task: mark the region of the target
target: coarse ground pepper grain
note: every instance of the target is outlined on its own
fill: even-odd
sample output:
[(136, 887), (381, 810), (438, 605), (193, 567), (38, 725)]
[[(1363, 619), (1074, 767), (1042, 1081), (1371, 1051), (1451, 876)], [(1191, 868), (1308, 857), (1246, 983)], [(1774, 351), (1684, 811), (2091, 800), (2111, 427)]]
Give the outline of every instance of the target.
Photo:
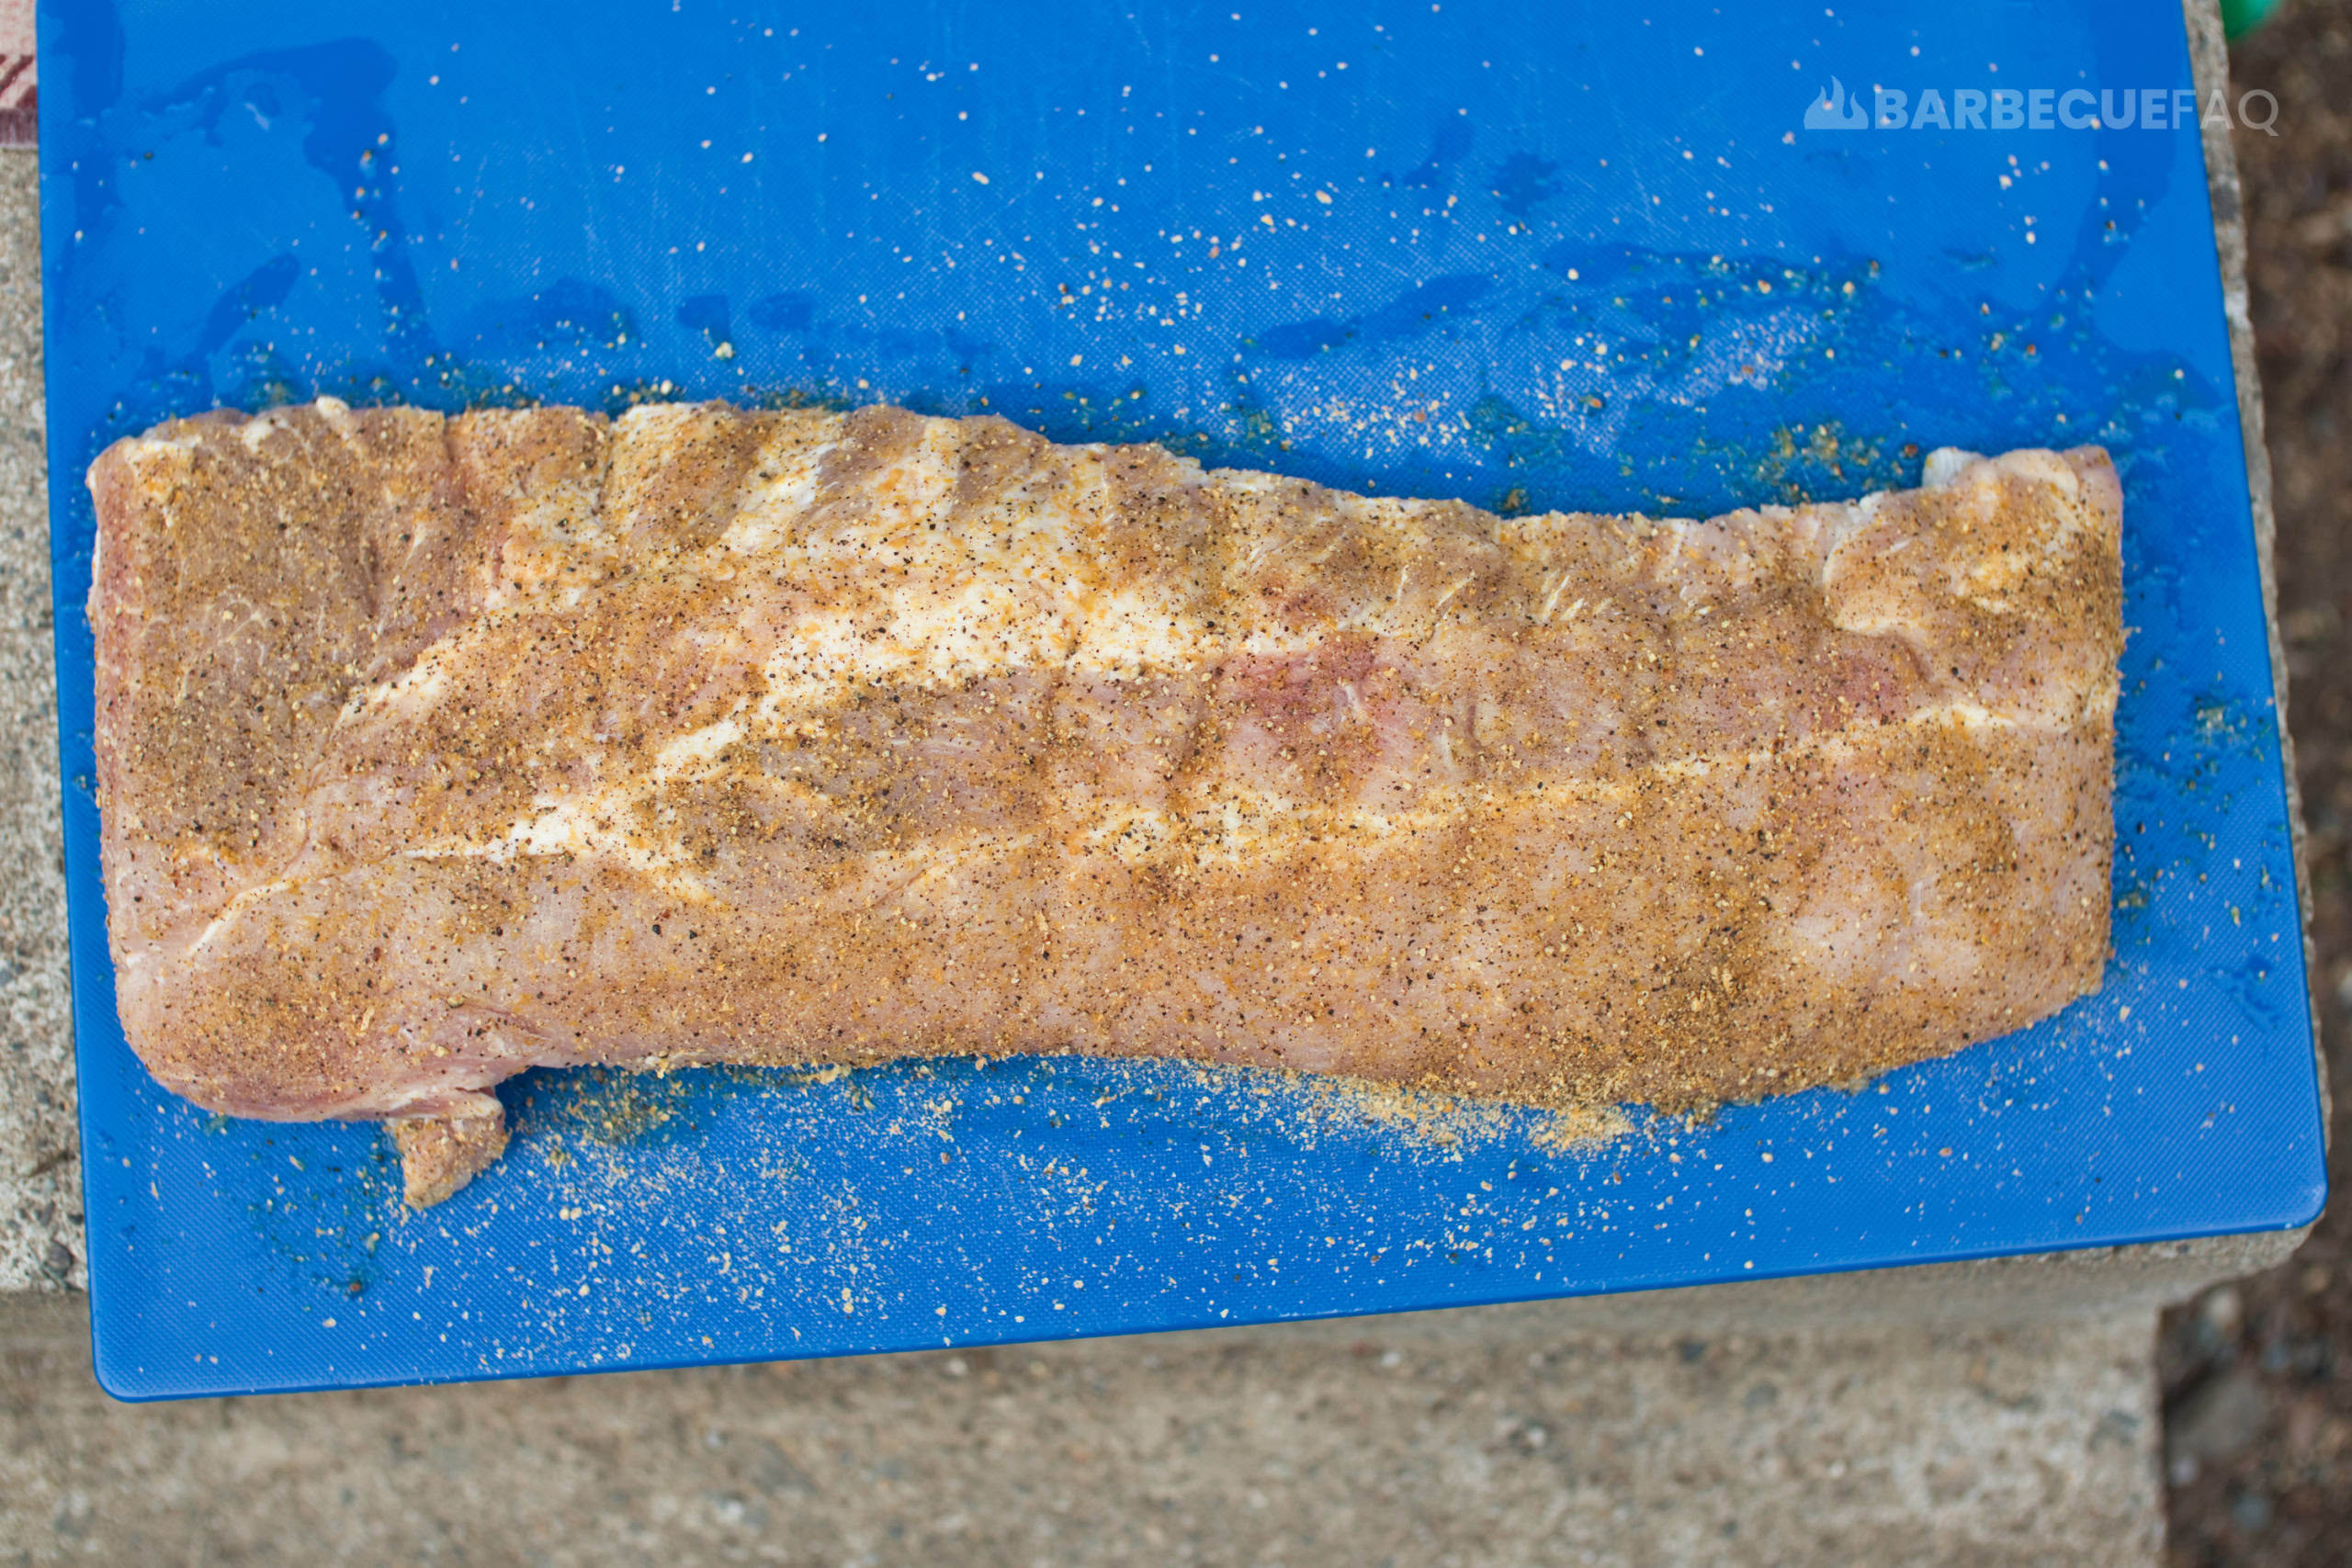
[(611, 422), (577, 411), (356, 411), (326, 400), (252, 418), (220, 412), (117, 444), (95, 464), (99, 768), (111, 936), (126, 1033), (159, 1079), (203, 1105), (244, 1115), (395, 1119), (421, 1201), (496, 1156), (494, 1084), (532, 1066), (865, 1065), (917, 1055), (1071, 1052), (1250, 1065), (1571, 1112), (1632, 1100), (1680, 1110), (1863, 1076), (2023, 1026), (2097, 986), (2106, 952), (2112, 720), (2120, 634), (2120, 490), (2103, 452), (1934, 455), (1924, 490), (1697, 521), (1553, 514), (1504, 520), (1455, 502), (1366, 499), (1268, 475), (1204, 470), (1157, 447), (1058, 447), (1000, 420), (649, 404)]

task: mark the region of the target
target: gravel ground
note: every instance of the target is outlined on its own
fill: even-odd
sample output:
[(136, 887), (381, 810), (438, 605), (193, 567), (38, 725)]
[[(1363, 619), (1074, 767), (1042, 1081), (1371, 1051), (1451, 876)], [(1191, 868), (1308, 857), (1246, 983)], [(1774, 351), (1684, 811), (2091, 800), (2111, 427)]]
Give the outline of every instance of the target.
[[(2280, 103), (2277, 135), (2236, 134), (2248, 235), (2250, 295), (2275, 478), (2280, 622), (2290, 673), (2290, 716), (2307, 822), (2321, 1018), (2335, 1100), (2334, 1179), (2342, 1193), (2352, 1168), (2352, 8), (2318, 0), (2287, 0), (2270, 25), (2232, 47), (2234, 87), (2268, 89)], [(2165, 1319), (2158, 1352), (2165, 1414), (2170, 1557), (2177, 1566), (2341, 1564), (2352, 1557), (2352, 1205), (2337, 1202), (2302, 1251), (2275, 1270), (2216, 1289)]]

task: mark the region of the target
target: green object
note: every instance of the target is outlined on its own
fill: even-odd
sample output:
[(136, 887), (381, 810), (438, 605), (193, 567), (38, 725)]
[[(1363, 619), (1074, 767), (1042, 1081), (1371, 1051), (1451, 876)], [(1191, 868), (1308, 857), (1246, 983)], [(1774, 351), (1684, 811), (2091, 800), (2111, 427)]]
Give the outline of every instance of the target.
[(2276, 7), (2277, 0), (2222, 0), (2221, 10), (2226, 37), (2234, 39), (2253, 30), (2267, 19)]

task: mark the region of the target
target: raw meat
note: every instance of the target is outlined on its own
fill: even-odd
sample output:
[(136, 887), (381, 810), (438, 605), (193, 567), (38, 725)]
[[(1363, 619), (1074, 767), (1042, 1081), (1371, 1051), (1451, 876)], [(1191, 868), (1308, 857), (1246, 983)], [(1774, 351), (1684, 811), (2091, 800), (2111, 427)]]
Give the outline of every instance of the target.
[(219, 412), (118, 443), (95, 463), (98, 759), (110, 935), (125, 1033), (159, 1080), (201, 1105), (242, 1116), (393, 1120), (419, 1203), (447, 1195), (503, 1146), (496, 1083), (532, 1066), (869, 1063), (944, 1053), (1071, 1052), (1250, 1065), (1565, 1107), (1627, 1100), (1690, 1107), (1862, 1077), (2018, 1028), (2098, 987), (2106, 954), (2121, 495), (2104, 452), (1934, 453), (1923, 490), (1695, 521), (1555, 514), (1502, 519), (1455, 502), (1370, 499), (1259, 473), (1208, 471), (1154, 446), (1057, 446), (998, 419), (648, 405), (615, 420), (564, 408), (441, 414), (322, 401), (251, 417)]

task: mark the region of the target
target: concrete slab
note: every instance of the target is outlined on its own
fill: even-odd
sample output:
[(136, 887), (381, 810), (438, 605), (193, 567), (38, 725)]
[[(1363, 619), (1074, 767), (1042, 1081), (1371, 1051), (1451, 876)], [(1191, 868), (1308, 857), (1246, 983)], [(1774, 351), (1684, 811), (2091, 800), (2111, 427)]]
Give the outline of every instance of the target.
[(28, 152), (0, 152), (0, 1298), (13, 1292), (80, 1288), (85, 1282), (61, 850), (42, 388), (38, 198), (33, 157)]
[(0, 1332), (0, 1558), (26, 1562), (610, 1563), (674, 1561), (810, 1564), (1588, 1564), (2026, 1565), (2144, 1568), (2161, 1552), (2147, 1316), (2134, 1313), (1997, 1334), (1892, 1330), (1843, 1336), (1565, 1337), (1527, 1321), (1488, 1320), (1478, 1337), (1428, 1333), (1431, 1320), (1225, 1331), (1014, 1349), (434, 1389), (123, 1407), (96, 1391), (68, 1297)]

